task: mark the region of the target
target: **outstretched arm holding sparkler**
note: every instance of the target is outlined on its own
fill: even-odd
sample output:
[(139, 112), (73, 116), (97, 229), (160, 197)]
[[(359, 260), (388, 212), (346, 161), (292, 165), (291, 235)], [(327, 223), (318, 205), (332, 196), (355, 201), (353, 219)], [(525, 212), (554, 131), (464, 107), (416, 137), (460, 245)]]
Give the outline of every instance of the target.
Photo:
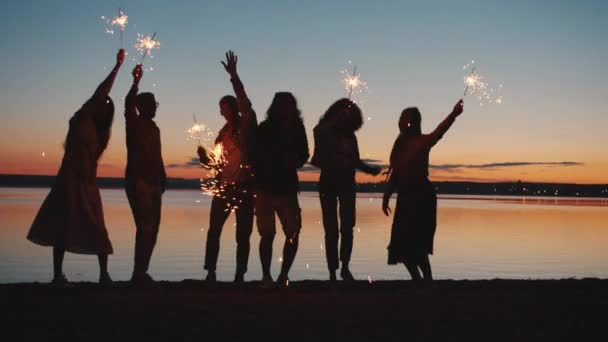
[(112, 88), (114, 81), (119, 70), (124, 61), (125, 55), (125, 49), (120, 49), (116, 56), (116, 63), (114, 67), (110, 73), (103, 82), (99, 85), (94, 94), (92, 98), (94, 102), (101, 102), (105, 101), (109, 94)]
[(133, 120), (137, 118), (136, 103), (136, 99), (138, 92), (138, 86), (143, 75), (143, 70), (141, 64), (137, 64), (132, 71), (133, 83), (128, 94), (127, 95), (125, 101), (125, 116), (126, 124), (129, 125)]
[(432, 136), (432, 145), (436, 144), (443, 136), (449, 129), (455, 121), (458, 116), (462, 114), (463, 110), (463, 101), (461, 98), (456, 104), (453, 108), (452, 112), (446, 117), (430, 135)]

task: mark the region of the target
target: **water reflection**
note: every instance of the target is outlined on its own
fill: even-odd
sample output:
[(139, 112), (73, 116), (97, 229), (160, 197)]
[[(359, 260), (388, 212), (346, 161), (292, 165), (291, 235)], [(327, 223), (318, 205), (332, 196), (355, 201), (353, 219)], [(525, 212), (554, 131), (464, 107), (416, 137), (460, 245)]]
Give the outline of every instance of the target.
[[(462, 196), (441, 196), (439, 202), (436, 252), (432, 259), (436, 278), (475, 279), (508, 278), (608, 277), (608, 225), (608, 212), (606, 199), (575, 199)], [(210, 198), (195, 191), (175, 191), (167, 191), (164, 200), (163, 216), (158, 244), (153, 256), (150, 273), (157, 279), (170, 280), (202, 278), (204, 247), (209, 211)], [(0, 282), (49, 281), (52, 275), (51, 262), (51, 249), (33, 245), (24, 238), (37, 210), (48, 190), (0, 188), (0, 215), (2, 222), (0, 233)], [(404, 267), (386, 265), (386, 246), (389, 238), (391, 219), (381, 214), (379, 194), (360, 194), (358, 200), (358, 213), (352, 267), (353, 273), (360, 279), (403, 279), (407, 277)], [(110, 272), (115, 280), (127, 280), (131, 274), (135, 231), (131, 213), (123, 190), (102, 190), (107, 225), (116, 253), (110, 257)], [(299, 252), (290, 275), (293, 280), (310, 279), (328, 279), (323, 246), (323, 233), (319, 203), (316, 193), (305, 193), (300, 197), (304, 220)], [(218, 280), (232, 280), (235, 269), (235, 222), (232, 216), (228, 221), (221, 239), (221, 250), (218, 265)], [(66, 275), (73, 281), (93, 281), (98, 277), (95, 257), (67, 254), (65, 264)], [(259, 237), (254, 229), (247, 281), (261, 278), (261, 270), (257, 248)], [(279, 232), (273, 249), (279, 250), (284, 238)], [(276, 252), (272, 270), (277, 274), (280, 261)]]

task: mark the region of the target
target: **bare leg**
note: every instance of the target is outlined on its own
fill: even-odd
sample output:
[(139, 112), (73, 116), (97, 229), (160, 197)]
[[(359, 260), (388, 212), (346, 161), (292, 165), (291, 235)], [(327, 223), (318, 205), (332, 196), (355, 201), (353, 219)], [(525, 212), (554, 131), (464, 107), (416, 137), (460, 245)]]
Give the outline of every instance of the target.
[(98, 260), (100, 269), (99, 282), (102, 284), (111, 284), (112, 281), (110, 277), (107, 269), (108, 255), (106, 254), (98, 254)]
[(295, 233), (291, 238), (287, 237), (283, 248), (283, 261), (281, 269), (280, 276), (287, 278), (290, 269), (293, 263), (298, 249), (299, 239), (299, 234)]
[(431, 282), (433, 280), (432, 271), (429, 258), (427, 254), (426, 256), (422, 258), (419, 264), (420, 270), (421, 270), (423, 275), (423, 279), (427, 282)]
[(63, 277), (63, 273), (62, 269), (65, 252), (65, 250), (55, 247), (53, 249), (53, 261), (54, 273), (54, 277)]
[(272, 278), (271, 275), (271, 268), (272, 252), (273, 242), (275, 235), (274, 233), (265, 233), (261, 235), (259, 250), (262, 267), (263, 273), (263, 277), (268, 279)]
[(409, 273), (413, 281), (418, 282), (422, 280), (420, 273), (416, 264), (412, 262), (404, 262), (405, 266)]

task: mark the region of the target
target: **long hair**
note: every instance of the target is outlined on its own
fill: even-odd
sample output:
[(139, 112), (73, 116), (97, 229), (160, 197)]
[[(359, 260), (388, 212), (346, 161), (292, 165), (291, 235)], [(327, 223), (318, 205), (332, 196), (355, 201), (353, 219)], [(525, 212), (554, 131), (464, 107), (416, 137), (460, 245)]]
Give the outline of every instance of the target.
[[(111, 134), (111, 128), (114, 117), (114, 104), (110, 97), (106, 97), (104, 105), (97, 109), (104, 111), (103, 119), (99, 122), (93, 118), (94, 125), (95, 125), (98, 147), (96, 158), (99, 159), (107, 147), (108, 145)], [(90, 99), (78, 110), (70, 120), (70, 127), (73, 122), (78, 122), (85, 115), (90, 115), (95, 116), (95, 107), (94, 100)], [(63, 144), (64, 150), (70, 149), (73, 142), (73, 135), (70, 128)]]
[(110, 97), (107, 97), (103, 109), (106, 112), (101, 122), (96, 122), (96, 128), (98, 140), (99, 148), (97, 158), (99, 159), (107, 147), (108, 145), (111, 134), (111, 128), (113, 123), (114, 115), (114, 106), (113, 102)]
[(356, 103), (346, 98), (342, 98), (333, 103), (321, 117), (319, 120), (319, 125), (334, 121), (339, 122), (339, 129), (350, 130), (354, 132), (360, 129), (363, 124), (363, 119), (361, 110)]
[(271, 104), (267, 111), (267, 120), (275, 122), (280, 121), (287, 120), (302, 121), (301, 112), (297, 105), (297, 101), (293, 94), (289, 92), (276, 92)]
[(415, 136), (421, 134), (421, 114), (417, 107), (410, 107), (403, 110), (399, 119), (399, 127), (401, 136), (406, 137)]

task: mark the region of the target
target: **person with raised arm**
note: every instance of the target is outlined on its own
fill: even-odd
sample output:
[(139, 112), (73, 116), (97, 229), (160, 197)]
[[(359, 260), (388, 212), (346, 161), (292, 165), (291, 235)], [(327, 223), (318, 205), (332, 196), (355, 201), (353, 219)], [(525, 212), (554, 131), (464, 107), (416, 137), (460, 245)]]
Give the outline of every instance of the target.
[(299, 184), (297, 170), (305, 164), (309, 157), (308, 144), (304, 124), (294, 96), (288, 92), (277, 92), (267, 112), (267, 118), (259, 125), (257, 134), (256, 173), (256, 196), (255, 210), (257, 226), (261, 237), (259, 250), (263, 273), (262, 286), (267, 288), (272, 287), (271, 264), (273, 243), (276, 232), (276, 215), (279, 219), (285, 236), (282, 258), (281, 271), (276, 281), (279, 286), (284, 287), (288, 285), (288, 274), (295, 258), (298, 247), (300, 230), (302, 226), (301, 210), (298, 201)]
[[(221, 62), (230, 78), (236, 97), (229, 95), (222, 97), (219, 103), (220, 111), (226, 122), (218, 134), (215, 143), (221, 145), (223, 165), (216, 176), (218, 192), (213, 196), (210, 215), (210, 225), (207, 236), (204, 268), (207, 272), (206, 281), (211, 282), (216, 282), (216, 267), (219, 253), (221, 232), (230, 212), (234, 211), (236, 216), (236, 239), (237, 245), (235, 282), (242, 283), (247, 269), (250, 247), (250, 237), (252, 232), (254, 211), (253, 186), (253, 175), (255, 140), (255, 133), (257, 129), (257, 117), (237, 72), (237, 65), (238, 57), (231, 51), (227, 51), (226, 60)], [(199, 145), (197, 150), (201, 164), (205, 167), (209, 167), (210, 159), (205, 149)]]
[[(381, 168), (367, 164), (360, 159), (359, 149), (355, 132), (360, 129), (363, 124), (362, 110), (350, 99), (343, 98), (332, 104), (319, 121), (314, 130), (315, 146), (311, 164), (321, 169), (319, 185), (319, 190), (325, 234), (325, 247), (328, 266), (331, 281), (336, 281), (336, 274), (340, 260), (342, 264), (340, 272), (341, 278), (346, 281), (355, 281), (349, 266), (353, 247), (353, 231), (356, 221), (356, 190), (355, 171), (359, 170), (365, 173), (376, 175), (380, 173)], [(340, 237), (340, 249), (338, 243)]]
[(127, 156), (126, 179), (126, 192), (133, 215), (136, 227), (136, 234), (134, 260), (134, 266), (131, 281), (137, 284), (148, 284), (154, 281), (148, 272), (151, 257), (156, 243), (161, 217), (162, 196), (166, 186), (166, 175), (162, 156), (160, 131), (154, 120), (158, 106), (154, 94), (147, 92), (138, 94), (138, 87), (143, 74), (142, 64), (137, 64), (132, 71), (133, 83), (125, 101), (125, 113)]
[(114, 253), (106, 227), (99, 189), (96, 183), (98, 162), (109, 142), (114, 115), (114, 105), (109, 95), (118, 72), (125, 58), (125, 52), (122, 48), (116, 55), (116, 64), (104, 81), (99, 85), (92, 96), (70, 119), (68, 132), (64, 144), (64, 156), (54, 184), (39, 210), (27, 236), (28, 240), (39, 245), (53, 247), (53, 257), (54, 277), (52, 282), (57, 285), (64, 285), (68, 282), (63, 272), (63, 263), (65, 252), (97, 255), (99, 264), (99, 283), (107, 285), (112, 283), (107, 267), (108, 255)]
[(386, 190), (383, 197), (382, 208), (384, 214), (388, 216), (391, 211), (389, 205), (391, 195), (397, 190), (398, 194), (388, 250), (388, 264), (403, 263), (411, 276), (412, 280), (416, 282), (424, 281), (428, 283), (433, 279), (429, 256), (433, 251), (433, 246), (436, 224), (437, 199), (435, 189), (428, 177), (429, 155), (431, 149), (443, 136), (463, 111), (463, 101), (459, 100), (452, 111), (442, 123), (430, 134), (421, 134), (421, 115), (418, 108), (410, 107), (402, 111), (399, 121), (400, 133), (393, 146), (390, 157), (390, 166)]

